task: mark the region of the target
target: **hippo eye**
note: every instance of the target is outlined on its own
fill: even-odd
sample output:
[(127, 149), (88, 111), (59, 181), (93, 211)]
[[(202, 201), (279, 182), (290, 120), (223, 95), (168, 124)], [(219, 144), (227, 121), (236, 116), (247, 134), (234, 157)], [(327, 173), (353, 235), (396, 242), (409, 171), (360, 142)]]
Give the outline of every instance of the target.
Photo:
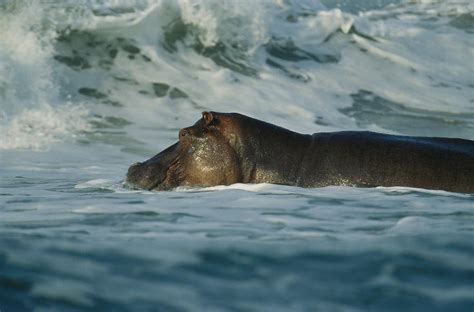
[(215, 118), (213, 118), (213, 119), (209, 125), (207, 126), (217, 126), (219, 123), (219, 119)]

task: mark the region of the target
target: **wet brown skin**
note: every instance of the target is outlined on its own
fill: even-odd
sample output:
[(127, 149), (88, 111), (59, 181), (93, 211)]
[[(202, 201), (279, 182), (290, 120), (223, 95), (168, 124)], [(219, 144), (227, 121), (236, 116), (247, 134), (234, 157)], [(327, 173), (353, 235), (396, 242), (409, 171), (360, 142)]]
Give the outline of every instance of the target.
[(152, 190), (167, 190), (180, 186), (203, 186), (226, 185), (237, 183), (270, 183), (291, 185), (305, 187), (317, 187), (337, 185), (368, 187), (381, 186), (403, 186), (470, 193), (474, 193), (474, 141), (453, 138), (417, 137), (391, 135), (371, 132), (353, 131), (318, 133), (311, 135), (301, 134), (246, 116), (236, 113), (203, 112), (203, 117), (192, 126), (180, 130), (178, 142), (145, 162), (133, 164), (128, 170), (127, 182), (135, 187)]

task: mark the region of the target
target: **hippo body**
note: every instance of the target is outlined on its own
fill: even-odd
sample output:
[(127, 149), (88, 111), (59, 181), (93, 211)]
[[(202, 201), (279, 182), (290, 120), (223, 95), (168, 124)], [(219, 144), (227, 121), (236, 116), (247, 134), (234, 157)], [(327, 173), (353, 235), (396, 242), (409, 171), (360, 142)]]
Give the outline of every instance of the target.
[(350, 131), (308, 134), (301, 134), (237, 113), (204, 112), (203, 117), (192, 126), (181, 130), (178, 142), (145, 162), (135, 164), (130, 167), (127, 176), (127, 182), (137, 187), (152, 190), (166, 190), (181, 186), (202, 186), (225, 185), (236, 183), (270, 183), (309, 187), (318, 187), (338, 185), (366, 187), (385, 186), (402, 186), (470, 193), (474, 191), (474, 141), (454, 138), (420, 137), (393, 135), (363, 131)]

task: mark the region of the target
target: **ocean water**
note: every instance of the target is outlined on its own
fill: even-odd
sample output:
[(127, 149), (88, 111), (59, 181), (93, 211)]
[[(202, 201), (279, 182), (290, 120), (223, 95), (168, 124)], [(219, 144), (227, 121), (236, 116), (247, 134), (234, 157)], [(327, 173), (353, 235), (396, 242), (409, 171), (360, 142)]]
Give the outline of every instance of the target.
[(474, 195), (399, 187), (377, 188), (330, 187), (310, 189), (268, 184), (219, 186), (156, 192), (130, 190), (122, 184), (129, 164), (147, 159), (176, 141), (179, 129), (195, 122), (204, 110), (242, 113), (300, 132), (366, 130), (411, 135), (444, 136), (474, 139), (474, 4), (468, 0), (320, 0), (230, 1), (62, 0), (0, 0), (0, 311), (473, 311), (474, 299)]

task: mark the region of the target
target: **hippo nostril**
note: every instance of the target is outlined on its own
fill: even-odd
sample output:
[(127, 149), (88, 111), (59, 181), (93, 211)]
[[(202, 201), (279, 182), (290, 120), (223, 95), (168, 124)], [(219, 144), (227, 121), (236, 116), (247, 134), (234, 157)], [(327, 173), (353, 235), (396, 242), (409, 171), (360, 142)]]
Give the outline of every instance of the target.
[(179, 137), (184, 137), (188, 135), (188, 131), (184, 129), (181, 129), (179, 132)]

